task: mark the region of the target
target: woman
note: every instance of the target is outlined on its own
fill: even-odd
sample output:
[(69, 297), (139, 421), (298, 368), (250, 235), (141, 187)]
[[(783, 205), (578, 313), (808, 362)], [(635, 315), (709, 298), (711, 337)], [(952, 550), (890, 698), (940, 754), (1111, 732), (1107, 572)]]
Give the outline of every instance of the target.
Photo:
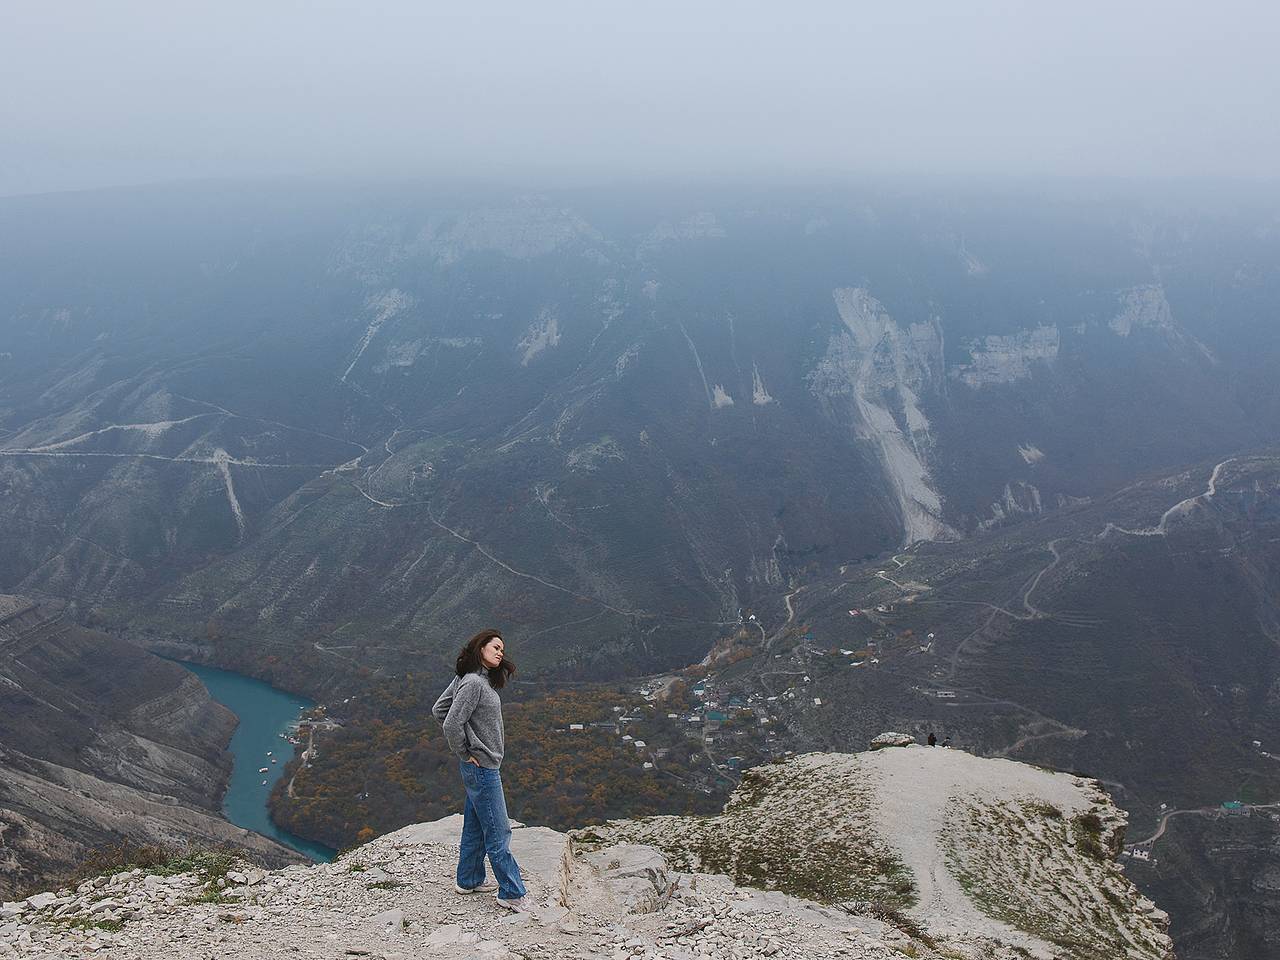
[[(457, 658), (455, 678), (433, 706), (433, 715), (442, 722), (448, 746), (459, 759), (466, 800), (455, 888), (461, 894), (497, 891), (497, 904), (517, 912), (530, 912), (534, 906), (521, 879), (519, 867), (509, 848), (511, 832), (499, 770), (504, 753), (504, 732), (499, 691), (516, 668), (505, 656), (504, 642), (498, 630), (489, 629), (472, 636)], [(486, 884), (484, 859), (487, 854), (498, 884)]]

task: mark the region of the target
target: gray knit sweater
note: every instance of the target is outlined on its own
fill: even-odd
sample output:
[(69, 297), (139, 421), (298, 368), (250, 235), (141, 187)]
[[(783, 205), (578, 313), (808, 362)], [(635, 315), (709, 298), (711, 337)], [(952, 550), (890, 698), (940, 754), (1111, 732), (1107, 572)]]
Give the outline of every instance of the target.
[(450, 750), (462, 760), (472, 757), (482, 766), (493, 769), (500, 768), (504, 753), (504, 731), (500, 696), (488, 681), (488, 670), (482, 669), (460, 677), (456, 677), (437, 700), (432, 710), (433, 715), (442, 722), (445, 736)]

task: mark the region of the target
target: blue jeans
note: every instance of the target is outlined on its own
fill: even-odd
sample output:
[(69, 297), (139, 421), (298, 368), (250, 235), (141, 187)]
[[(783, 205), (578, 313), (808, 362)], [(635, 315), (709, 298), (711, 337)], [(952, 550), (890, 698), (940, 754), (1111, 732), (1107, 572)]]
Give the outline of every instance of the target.
[(464, 809), (464, 818), (456, 883), (463, 887), (474, 888), (485, 881), (484, 859), (487, 854), (499, 887), (498, 896), (504, 899), (514, 899), (526, 895), (526, 889), (521, 879), (519, 867), (509, 848), (511, 830), (499, 771), (461, 761), (460, 765), (462, 780), (467, 794)]

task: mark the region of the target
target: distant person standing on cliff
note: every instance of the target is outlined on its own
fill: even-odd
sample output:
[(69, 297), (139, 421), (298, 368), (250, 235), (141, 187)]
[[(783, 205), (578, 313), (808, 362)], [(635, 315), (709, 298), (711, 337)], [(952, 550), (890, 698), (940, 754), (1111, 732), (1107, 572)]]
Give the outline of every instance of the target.
[[(442, 722), (447, 745), (458, 758), (466, 799), (455, 890), (462, 894), (497, 892), (497, 904), (517, 912), (530, 912), (534, 907), (521, 878), (519, 867), (509, 848), (511, 831), (499, 769), (504, 755), (504, 731), (499, 690), (516, 668), (505, 656), (505, 644), (498, 630), (489, 629), (479, 632), (466, 643), (456, 660), (456, 676), (432, 708), (433, 715)], [(498, 884), (486, 883), (484, 862), (487, 855)]]

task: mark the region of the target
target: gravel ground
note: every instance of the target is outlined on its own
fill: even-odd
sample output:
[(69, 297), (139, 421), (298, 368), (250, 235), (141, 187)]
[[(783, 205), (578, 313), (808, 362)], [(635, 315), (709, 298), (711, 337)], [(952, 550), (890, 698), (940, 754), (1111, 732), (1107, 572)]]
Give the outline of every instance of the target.
[(736, 887), (723, 876), (666, 873), (660, 881), (662, 905), (652, 913), (603, 912), (598, 908), (618, 900), (608, 890), (584, 891), (583, 869), (575, 871), (575, 890), (597, 910), (560, 902), (565, 876), (550, 844), (557, 842), (562, 856), (567, 838), (552, 831), (516, 829), (513, 845), (518, 857), (542, 868), (526, 869), (527, 885), (539, 908), (531, 915), (512, 915), (498, 906), (491, 895), (459, 895), (452, 889), (457, 846), (413, 837), (411, 827), (359, 848), (333, 864), (291, 868), (269, 873), (248, 867), (228, 873), (225, 887), (208, 888), (195, 873), (162, 878), (133, 871), (82, 885), (81, 889), (40, 895), (18, 915), (0, 921), (0, 957), (76, 957), (93, 955), (132, 960), (190, 960), (369, 957), (396, 960), (425, 957), (569, 960), (592, 957), (686, 960), (693, 958), (812, 960), (836, 957), (873, 960), (903, 956), (880, 939), (907, 940), (869, 917), (860, 924), (844, 914), (794, 900)]
[[(1140, 896), (1108, 856), (1126, 820), (1094, 781), (951, 750), (908, 746), (858, 754), (810, 754), (753, 770), (718, 818), (646, 818), (570, 834), (515, 824), (512, 844), (536, 907), (531, 913), (508, 914), (488, 894), (458, 895), (453, 884), (461, 816), (409, 826), (356, 849), (333, 863), (266, 872), (252, 867), (161, 876), (136, 870), (0, 906), (0, 958), (108, 956), (122, 960), (192, 960), (372, 957), (393, 960), (445, 957), (466, 960), (629, 958), (648, 960), (836, 960), (945, 957), (951, 960), (1072, 960), (1110, 955), (1097, 944), (1121, 944), (1123, 955), (1158, 960), (1172, 957), (1164, 914)], [(849, 899), (849, 876), (878, 870), (897, 883), (910, 878), (896, 910), (890, 902)], [(1074, 819), (1083, 813), (1095, 823), (1085, 846)], [(705, 872), (710, 861), (737, 878)]]

